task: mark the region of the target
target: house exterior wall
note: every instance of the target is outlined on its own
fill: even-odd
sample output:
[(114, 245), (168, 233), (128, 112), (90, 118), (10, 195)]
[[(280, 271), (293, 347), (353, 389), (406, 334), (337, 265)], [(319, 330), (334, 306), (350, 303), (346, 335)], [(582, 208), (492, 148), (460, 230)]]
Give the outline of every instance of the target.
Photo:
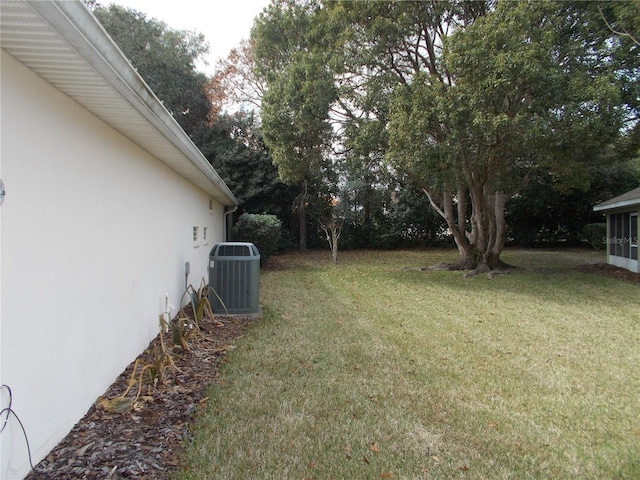
[[(612, 265), (627, 269), (633, 272), (640, 273), (640, 269), (638, 240), (640, 237), (640, 222), (637, 221), (640, 214), (640, 207), (628, 207), (630, 208), (615, 209), (607, 212), (607, 262)], [(622, 225), (622, 235), (619, 230), (621, 226), (615, 223), (622, 217), (626, 225)], [(629, 227), (635, 225), (635, 232)], [(631, 222), (632, 217), (635, 217), (635, 221)]]
[[(178, 305), (185, 286), (185, 262), (190, 262), (189, 282), (197, 285), (207, 274), (208, 254), (214, 243), (224, 240), (224, 207), (86, 110), (2, 51), (1, 63), (1, 176), (8, 192), (0, 211), (1, 284), (0, 315), (0, 381), (13, 391), (12, 408), (24, 424), (34, 464), (41, 460), (67, 433), (114, 380), (158, 333), (158, 317), (163, 311), (167, 292), (173, 305)], [(0, 479), (23, 478), (29, 471), (26, 442), (17, 422), (10, 420), (1, 437)], [(0, 391), (1, 408), (8, 406), (7, 390)], [(198, 240), (193, 239), (194, 227), (198, 227)], [(202, 239), (205, 226), (208, 239)]]

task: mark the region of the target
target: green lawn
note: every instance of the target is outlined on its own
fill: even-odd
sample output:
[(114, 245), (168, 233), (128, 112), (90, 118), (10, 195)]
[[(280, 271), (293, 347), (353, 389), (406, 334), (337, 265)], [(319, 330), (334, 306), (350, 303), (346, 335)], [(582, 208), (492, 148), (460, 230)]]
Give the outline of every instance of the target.
[(328, 252), (276, 257), (283, 269), (261, 271), (261, 301), (266, 315), (236, 345), (221, 373), (220, 383), (211, 388), (208, 410), (200, 416), (194, 442), (188, 447), (179, 479), (411, 479), (434, 478), (503, 479), (550, 478), (573, 479), (640, 478), (640, 291), (638, 284), (577, 272), (573, 267), (579, 263), (604, 261), (603, 252), (506, 251), (503, 260), (527, 268), (491, 279), (481, 275), (465, 280), (460, 272), (404, 270), (456, 259), (456, 251), (340, 252), (341, 265), (333, 266)]

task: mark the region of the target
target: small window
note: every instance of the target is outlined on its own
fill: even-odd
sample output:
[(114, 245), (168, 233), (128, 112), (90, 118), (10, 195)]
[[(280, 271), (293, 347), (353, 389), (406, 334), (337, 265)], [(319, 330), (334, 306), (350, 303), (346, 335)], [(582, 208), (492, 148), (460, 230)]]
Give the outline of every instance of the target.
[(208, 238), (208, 227), (203, 227), (203, 239), (205, 242)]
[(193, 228), (193, 240), (194, 242), (198, 241), (198, 237), (199, 231), (198, 233), (199, 227), (195, 226)]

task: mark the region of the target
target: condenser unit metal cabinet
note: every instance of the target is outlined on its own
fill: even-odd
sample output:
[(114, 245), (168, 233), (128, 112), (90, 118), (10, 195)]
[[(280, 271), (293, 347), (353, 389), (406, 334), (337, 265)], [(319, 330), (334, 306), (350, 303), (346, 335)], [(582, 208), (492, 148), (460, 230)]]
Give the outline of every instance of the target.
[(258, 249), (253, 243), (235, 242), (225, 242), (214, 245), (209, 255), (209, 298), (214, 314), (224, 314), (255, 313), (259, 312), (259, 289), (260, 255)]

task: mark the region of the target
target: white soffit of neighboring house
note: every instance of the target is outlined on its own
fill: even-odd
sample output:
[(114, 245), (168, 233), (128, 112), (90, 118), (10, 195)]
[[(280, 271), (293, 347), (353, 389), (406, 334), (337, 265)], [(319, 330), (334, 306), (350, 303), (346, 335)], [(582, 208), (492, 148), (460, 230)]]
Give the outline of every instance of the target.
[(224, 205), (237, 205), (237, 199), (201, 153), (142, 79), (103, 28), (82, 2), (41, 0), (31, 1), (14, 1), (0, 0), (0, 47), (23, 64), (181, 175)]

